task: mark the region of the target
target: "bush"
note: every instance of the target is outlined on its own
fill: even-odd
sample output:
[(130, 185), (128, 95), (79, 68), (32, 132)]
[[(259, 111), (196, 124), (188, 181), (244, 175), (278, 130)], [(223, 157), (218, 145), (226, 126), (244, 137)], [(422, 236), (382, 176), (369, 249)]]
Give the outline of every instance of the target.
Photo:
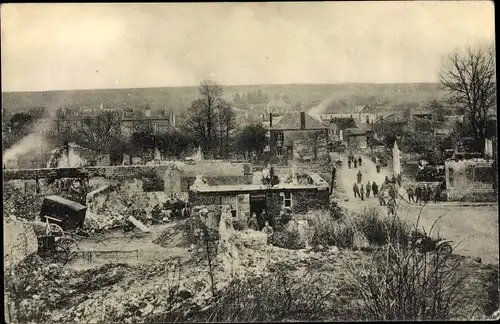
[(472, 301), (465, 299), (461, 292), (465, 287), (466, 272), (463, 270), (461, 258), (439, 257), (435, 254), (420, 253), (415, 248), (407, 248), (394, 244), (388, 244), (374, 252), (371, 259), (362, 272), (351, 266), (350, 273), (357, 289), (362, 296), (361, 300), (358, 304), (360, 314), (364, 316), (363, 320), (381, 321), (386, 320), (443, 320), (456, 319), (467, 314), (463, 307)]
[(244, 221), (240, 220), (236, 220), (234, 221), (233, 222), (233, 228), (237, 231), (242, 231), (246, 229), (246, 227)]
[(341, 248), (351, 248), (354, 246), (355, 228), (345, 217), (335, 219), (329, 213), (317, 213), (310, 221), (310, 225), (311, 237), (310, 244), (313, 246), (323, 245), (324, 246), (335, 246)]
[(301, 237), (301, 236), (297, 228), (290, 229), (276, 227), (274, 233), (269, 239), (270, 244), (282, 248), (294, 250), (297, 250), (305, 248), (305, 243)]
[(159, 175), (153, 170), (145, 172), (142, 176), (142, 180), (143, 184), (142, 187), (144, 192), (164, 191), (164, 187), (165, 187), (163, 179), (159, 177)]
[(214, 322), (256, 322), (279, 321), (308, 320), (323, 320), (329, 317), (330, 309), (328, 302), (334, 299), (331, 292), (325, 291), (325, 281), (319, 274), (308, 272), (301, 276), (294, 275), (286, 264), (279, 264), (268, 270), (270, 274), (258, 276), (254, 275), (243, 279), (235, 279), (222, 291), (214, 302), (214, 306), (202, 320)]
[(356, 227), (366, 238), (371, 245), (380, 246), (387, 244), (390, 240), (394, 244), (398, 243), (404, 246), (408, 246), (409, 241), (412, 230), (411, 225), (405, 222), (398, 217), (381, 216), (377, 208), (372, 208), (368, 209), (365, 209), (363, 213), (357, 217), (355, 221)]

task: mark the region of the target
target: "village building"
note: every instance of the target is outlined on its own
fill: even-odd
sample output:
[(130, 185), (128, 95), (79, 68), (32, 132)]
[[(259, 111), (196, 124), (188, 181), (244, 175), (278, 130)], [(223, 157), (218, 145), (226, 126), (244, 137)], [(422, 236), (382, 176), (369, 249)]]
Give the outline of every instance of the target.
[(376, 119), (378, 114), (377, 109), (374, 108), (368, 105), (365, 105), (358, 113), (358, 119), (360, 123), (363, 123), (370, 124), (374, 123)]
[(274, 124), (274, 118), (272, 114), (269, 115), (269, 159), (271, 163), (285, 164), (289, 163), (286, 161), (293, 159), (294, 153), (294, 141), (305, 138), (312, 138), (317, 142), (319, 136), (327, 136), (327, 126), (309, 115), (305, 112), (289, 112), (282, 117)]
[(356, 121), (351, 117), (333, 117), (328, 124), (328, 133), (330, 141), (343, 141), (347, 139), (344, 136), (347, 129), (356, 128), (357, 126)]
[(294, 213), (304, 213), (311, 209), (318, 208), (322, 208), (329, 205), (329, 186), (327, 182), (317, 174), (311, 173), (306, 181), (291, 183), (282, 183), (272, 186), (260, 184), (218, 185), (191, 185), (189, 192), (189, 202), (191, 206), (208, 205), (229, 205), (234, 219), (239, 219), (245, 223), (253, 213), (260, 215), (263, 209), (266, 213), (273, 216), (275, 220), (279, 220), (280, 213), (286, 209), (290, 209)]

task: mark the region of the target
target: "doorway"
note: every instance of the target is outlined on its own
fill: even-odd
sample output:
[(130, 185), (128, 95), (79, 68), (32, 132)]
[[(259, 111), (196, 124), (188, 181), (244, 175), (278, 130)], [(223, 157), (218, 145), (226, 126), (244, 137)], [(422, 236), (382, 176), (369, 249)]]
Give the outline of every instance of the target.
[(261, 229), (264, 225), (265, 220), (264, 220), (260, 218), (260, 214), (261, 214), (263, 209), (267, 209), (266, 197), (265, 193), (261, 193), (263, 194), (251, 194), (250, 197), (250, 212), (251, 216), (254, 212), (257, 216), (259, 227)]

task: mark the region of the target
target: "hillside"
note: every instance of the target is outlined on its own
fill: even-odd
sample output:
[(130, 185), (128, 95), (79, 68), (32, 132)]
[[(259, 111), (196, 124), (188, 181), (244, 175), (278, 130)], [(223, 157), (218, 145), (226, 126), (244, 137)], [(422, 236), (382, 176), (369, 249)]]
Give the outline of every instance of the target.
[[(198, 87), (173, 87), (151, 88), (81, 90), (61, 91), (25, 92), (2, 92), (2, 108), (8, 111), (21, 111), (36, 107), (58, 108), (62, 106), (98, 108), (102, 102), (107, 107), (143, 107), (146, 103), (153, 109), (162, 109), (167, 108), (173, 111), (179, 111), (189, 105), (191, 101), (198, 97)], [(403, 84), (301, 84), (224, 86), (224, 97), (231, 98), (236, 92), (245, 93), (260, 89), (263, 92), (268, 94), (269, 98), (273, 98), (276, 94), (288, 96), (292, 102), (301, 101), (307, 109), (325, 100), (342, 100), (353, 105), (384, 103), (395, 105), (405, 102), (424, 102), (434, 99), (440, 99), (444, 96), (435, 83), (425, 83)]]

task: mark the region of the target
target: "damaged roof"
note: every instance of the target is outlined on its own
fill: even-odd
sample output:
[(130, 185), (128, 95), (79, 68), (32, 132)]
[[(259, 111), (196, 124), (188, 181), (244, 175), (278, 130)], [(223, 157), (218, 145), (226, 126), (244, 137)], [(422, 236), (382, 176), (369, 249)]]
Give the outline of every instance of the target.
[(273, 130), (314, 130), (325, 129), (326, 127), (325, 125), (314, 118), (305, 113), (305, 128), (301, 129), (301, 112), (295, 111), (293, 112), (289, 112), (282, 117), (277, 123), (272, 126)]

